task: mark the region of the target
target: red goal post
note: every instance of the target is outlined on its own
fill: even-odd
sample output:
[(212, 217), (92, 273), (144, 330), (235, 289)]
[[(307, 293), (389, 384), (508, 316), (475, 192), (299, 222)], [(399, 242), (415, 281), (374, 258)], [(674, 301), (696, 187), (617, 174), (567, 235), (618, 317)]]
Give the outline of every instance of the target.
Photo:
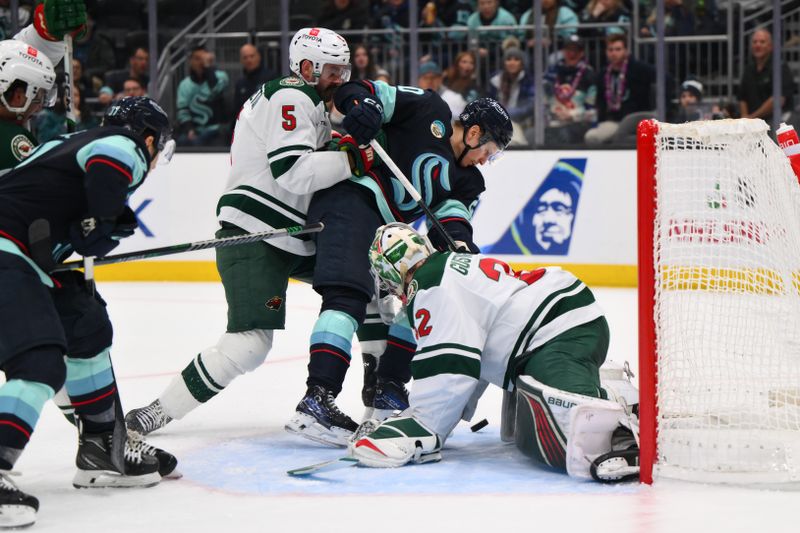
[(746, 119), (702, 122), (675, 125), (649, 120), (639, 124), (637, 149), (638, 195), (640, 442), (641, 482), (648, 483), (659, 477), (709, 482), (780, 485), (800, 483), (800, 188), (784, 154), (770, 138), (766, 122)]

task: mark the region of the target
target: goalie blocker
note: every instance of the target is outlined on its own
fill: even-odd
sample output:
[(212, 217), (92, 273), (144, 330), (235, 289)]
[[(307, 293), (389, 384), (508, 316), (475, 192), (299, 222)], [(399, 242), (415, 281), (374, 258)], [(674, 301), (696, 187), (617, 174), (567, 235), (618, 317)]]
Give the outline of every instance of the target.
[(544, 466), (564, 472), (573, 477), (608, 482), (615, 482), (638, 479), (639, 468), (636, 415), (627, 408), (628, 402), (638, 403), (636, 390), (625, 379), (602, 383), (617, 401), (606, 400), (563, 391), (543, 384), (530, 376), (522, 375), (517, 378), (513, 401), (505, 403), (503, 417), (514, 417), (513, 437), (516, 446), (525, 454)]

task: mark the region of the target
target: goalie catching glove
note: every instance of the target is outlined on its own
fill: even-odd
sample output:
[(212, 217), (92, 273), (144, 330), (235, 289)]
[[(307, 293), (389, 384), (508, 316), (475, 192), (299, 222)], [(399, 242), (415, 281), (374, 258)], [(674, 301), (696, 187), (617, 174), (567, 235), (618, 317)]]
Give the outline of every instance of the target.
[(134, 212), (126, 205), (123, 213), (115, 219), (88, 217), (74, 223), (70, 226), (70, 241), (76, 252), (84, 256), (103, 257), (119, 245), (119, 240), (133, 235), (138, 225)]
[(373, 431), (362, 437), (349, 445), (352, 456), (357, 459), (361, 465), (372, 467), (399, 467), (411, 462), (418, 463), (435, 462), (441, 459), (441, 442), (438, 436), (413, 417), (405, 416), (390, 417), (383, 422)]

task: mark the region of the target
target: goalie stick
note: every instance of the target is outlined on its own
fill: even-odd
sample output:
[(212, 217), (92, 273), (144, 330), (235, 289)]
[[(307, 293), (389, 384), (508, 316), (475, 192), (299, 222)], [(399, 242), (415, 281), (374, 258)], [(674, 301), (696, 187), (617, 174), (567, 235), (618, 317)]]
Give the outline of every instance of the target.
[(339, 458), (287, 471), (287, 475), (298, 477), (312, 475), (335, 470), (357, 466), (359, 463), (358, 459), (349, 456), (345, 456)]
[[(92, 263), (98, 266), (146, 259), (186, 252), (212, 248), (218, 248), (243, 244), (280, 237), (302, 235), (321, 231), (325, 228), (322, 222), (303, 226), (295, 226), (256, 233), (240, 235), (231, 237), (186, 243), (119, 254), (96, 259)], [(84, 267), (84, 261), (71, 261), (55, 266), (50, 272), (76, 270)]]
[(374, 151), (389, 168), (398, 179), (409, 194), (422, 210), (430, 222), (442, 235), (451, 251), (458, 252), (459, 248), (453, 239), (445, 229), (441, 223), (434, 215), (430, 208), (424, 202), (420, 194), (379, 143), (377, 140), (373, 139), (370, 144)]

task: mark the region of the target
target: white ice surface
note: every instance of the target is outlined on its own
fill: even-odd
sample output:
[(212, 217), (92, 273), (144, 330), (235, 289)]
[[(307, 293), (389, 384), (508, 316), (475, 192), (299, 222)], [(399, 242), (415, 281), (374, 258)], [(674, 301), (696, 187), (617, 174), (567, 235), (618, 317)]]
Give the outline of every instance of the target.
[[(441, 463), (382, 470), (349, 468), (306, 479), (289, 478), (284, 471), (337, 457), (342, 452), (290, 437), (282, 428), (305, 389), (308, 338), (320, 303), (309, 287), (294, 283), (289, 289), (287, 331), (279, 333), (267, 362), (259, 370), (240, 378), (215, 399), (151, 437), (151, 442), (178, 455), (183, 480), (167, 480), (151, 489), (79, 490), (71, 488), (77, 435), (51, 403), (46, 406), (30, 444), (17, 465), (19, 487), (40, 498), (41, 506), (35, 531), (123, 533), (172, 531), (211, 532), (348, 532), (370, 530), (385, 532), (503, 532), (513, 525), (517, 531), (547, 533), (577, 531), (582, 533), (741, 532), (800, 532), (796, 511), (800, 496), (796, 493), (666, 482), (650, 487), (633, 484), (606, 486), (577, 480), (537, 469), (511, 445), (501, 444), (498, 435), (500, 391), (488, 390), (473, 421), (486, 418), (491, 425), (475, 434), (463, 423), (449, 441)], [(222, 288), (218, 284), (101, 283), (116, 330), (112, 354), (126, 410), (149, 403), (199, 350), (214, 343), (224, 330), (226, 310)], [(632, 289), (596, 289), (595, 294), (608, 315), (612, 337), (609, 359), (636, 364), (636, 294)], [(361, 415), (360, 392), (362, 376), (358, 349), (338, 404), (355, 419)]]

